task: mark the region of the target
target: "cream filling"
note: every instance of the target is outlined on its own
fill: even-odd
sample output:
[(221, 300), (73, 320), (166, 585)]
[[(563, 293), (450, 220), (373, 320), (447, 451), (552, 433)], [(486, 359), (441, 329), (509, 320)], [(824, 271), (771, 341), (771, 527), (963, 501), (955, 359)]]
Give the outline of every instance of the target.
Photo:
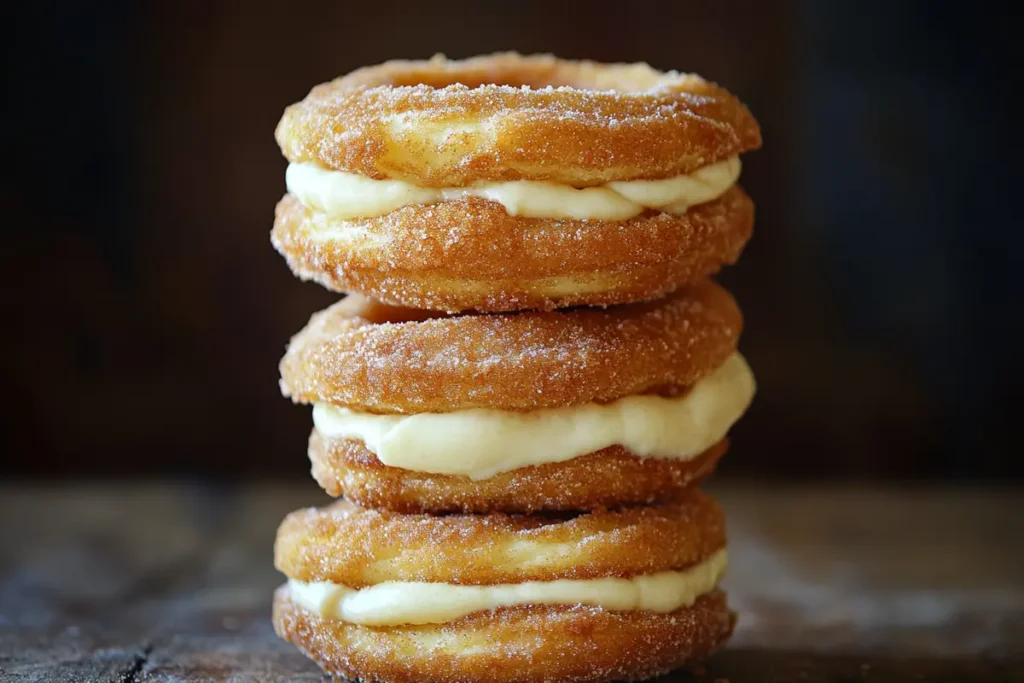
[(647, 611), (666, 613), (690, 606), (702, 595), (712, 590), (725, 574), (728, 552), (723, 548), (702, 562), (682, 571), (666, 571), (629, 578), (608, 578), (491, 585), (456, 585), (441, 583), (404, 582), (386, 582), (360, 589), (355, 589), (329, 582), (306, 582), (288, 580), (292, 599), (302, 607), (324, 618), (371, 626), (389, 626), (445, 623), (475, 612), (520, 605), (585, 605), (615, 611)]
[(686, 174), (660, 180), (613, 181), (597, 187), (578, 188), (565, 184), (537, 181), (489, 182), (454, 188), (435, 188), (423, 187), (399, 180), (376, 180), (361, 175), (326, 169), (312, 163), (290, 163), (286, 172), (287, 187), (307, 208), (341, 219), (369, 218), (382, 216), (404, 206), (423, 205), (467, 197), (485, 198), (501, 204), (510, 215), (536, 218), (614, 220), (627, 220), (650, 208), (674, 214), (684, 214), (689, 207), (717, 199), (737, 181), (741, 167), (739, 156), (734, 156)]
[(720, 441), (748, 407), (756, 387), (750, 368), (739, 353), (734, 353), (721, 366), (694, 384), (690, 391), (680, 396), (633, 395), (605, 404), (589, 404), (523, 412), (483, 409), (406, 415), (365, 413), (327, 404), (315, 404), (313, 414), (315, 426), (325, 437), (359, 439), (385, 465), (415, 471), (449, 475), (463, 475), (479, 480), (524, 467), (564, 461), (618, 444), (637, 456), (690, 460)]

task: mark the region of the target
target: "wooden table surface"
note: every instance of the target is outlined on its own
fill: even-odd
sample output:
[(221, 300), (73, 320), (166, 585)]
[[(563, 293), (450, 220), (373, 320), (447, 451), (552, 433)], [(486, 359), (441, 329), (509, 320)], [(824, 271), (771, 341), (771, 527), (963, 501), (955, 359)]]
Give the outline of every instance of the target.
[[(730, 647), (696, 673), (674, 673), (664, 681), (749, 682), (1024, 681), (1024, 490), (899, 490), (722, 485), (713, 489), (727, 509), (730, 525), (730, 573), (725, 586), (741, 619)], [(272, 567), (271, 550), (276, 523), (292, 508), (327, 502), (314, 486), (221, 488), (186, 484), (23, 486), (0, 484), (0, 681), (322, 681), (319, 669), (274, 635), (269, 620), (269, 595), (282, 578)]]

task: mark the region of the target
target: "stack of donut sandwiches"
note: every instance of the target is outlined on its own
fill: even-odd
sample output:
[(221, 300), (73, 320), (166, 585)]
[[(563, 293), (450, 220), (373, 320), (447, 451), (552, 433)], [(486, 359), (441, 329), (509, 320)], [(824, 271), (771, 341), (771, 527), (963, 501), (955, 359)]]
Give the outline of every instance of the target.
[(727, 91), (692, 74), (657, 71), (644, 64), (609, 64), (500, 53), (466, 60), (396, 61), (361, 69), (318, 87), (285, 111), (275, 134), (288, 165), (287, 193), (277, 206), (272, 242), (297, 276), (347, 294), (294, 336), (280, 365), (282, 393), (314, 408), (309, 450), (314, 478), (337, 502), (288, 514), (276, 535), (275, 564), (288, 580), (274, 595), (274, 629), (335, 677), (377, 682), (504, 682), (642, 680), (702, 659), (724, 643), (736, 623), (719, 583), (728, 566), (724, 520), (719, 504), (696, 488), (727, 450), (727, 432), (747, 408), (756, 388), (750, 369), (736, 348), (743, 321), (733, 297), (708, 277), (737, 260), (753, 229), (754, 205), (737, 184), (741, 153), (760, 147), (760, 128), (745, 106)]

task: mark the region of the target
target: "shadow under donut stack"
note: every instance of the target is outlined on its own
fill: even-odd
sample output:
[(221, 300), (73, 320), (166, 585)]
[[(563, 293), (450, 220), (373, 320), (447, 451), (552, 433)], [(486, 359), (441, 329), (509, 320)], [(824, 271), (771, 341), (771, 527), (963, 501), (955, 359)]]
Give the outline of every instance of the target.
[(368, 681), (600, 681), (645, 679), (704, 657), (725, 642), (735, 623), (718, 583), (726, 568), (724, 517), (716, 502), (695, 488), (727, 449), (726, 433), (753, 399), (754, 377), (736, 349), (743, 319), (731, 295), (707, 278), (737, 259), (753, 228), (753, 204), (737, 185), (739, 154), (761, 145), (758, 124), (737, 98), (694, 75), (658, 72), (644, 65), (610, 65), (504, 54), (459, 61), (392, 62), (360, 70), (319, 87), (284, 113), (276, 137), (288, 161), (287, 193), (278, 206), (271, 240), (298, 276), (351, 295), (313, 317), (292, 340), (280, 367), (283, 394), (314, 407), (309, 452), (314, 477), (338, 503), (291, 513), (278, 530), (274, 562), (289, 580), (274, 596), (274, 628), (333, 675)]

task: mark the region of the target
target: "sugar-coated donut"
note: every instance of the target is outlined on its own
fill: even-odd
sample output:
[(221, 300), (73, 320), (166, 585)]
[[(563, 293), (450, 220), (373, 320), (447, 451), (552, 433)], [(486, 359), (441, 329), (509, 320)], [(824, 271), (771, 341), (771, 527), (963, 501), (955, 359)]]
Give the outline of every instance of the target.
[(289, 586), (282, 586), (274, 596), (273, 625), (280, 637), (294, 644), (330, 675), (350, 680), (375, 681), (379, 683), (540, 683), (546, 681), (586, 683), (647, 679), (704, 658), (723, 644), (734, 628), (735, 616), (729, 611), (723, 591), (718, 590), (702, 595), (693, 605), (665, 614), (650, 612), (617, 612), (582, 606), (540, 606), (508, 607), (472, 614), (448, 623), (391, 627), (369, 627), (321, 617), (292, 602)]
[(401, 514), (386, 510), (361, 508), (347, 501), (292, 512), (281, 524), (275, 543), (275, 566), (289, 578), (307, 582), (333, 582), (357, 589), (387, 581), (407, 581), (477, 585), (631, 576), (685, 568), (703, 561), (725, 546), (724, 515), (715, 501), (696, 489), (689, 489), (672, 503), (592, 512), (575, 515), (510, 515), (499, 513), (484, 515), (455, 515)]
[(467, 477), (426, 473), (386, 466), (360, 442), (349, 439), (326, 439), (314, 429), (308, 442), (313, 476), (330, 495), (344, 497), (363, 507), (375, 507), (404, 512), (525, 513), (544, 511), (584, 510), (625, 505), (650, 504), (670, 500), (711, 473), (727, 448), (726, 439), (692, 460), (671, 460), (637, 457), (618, 445), (567, 461), (517, 469), (482, 480), (473, 480)]
[(694, 207), (680, 215), (650, 211), (625, 221), (513, 217), (494, 201), (477, 198), (453, 200), (427, 206), (408, 206), (374, 218), (340, 219), (306, 208), (293, 195), (286, 195), (277, 207), (272, 243), (299, 277), (338, 291), (356, 291), (383, 301), (426, 309), (495, 311), (556, 308), (580, 304), (611, 304), (652, 299), (707, 276), (736, 261), (753, 231), (754, 209), (748, 195), (735, 186), (717, 200)]
[(308, 326), (294, 337), (280, 365), (282, 391), (298, 402), (325, 402), (367, 412), (388, 413), (443, 412), (469, 408), (524, 410), (612, 401), (623, 396), (654, 391), (671, 394), (683, 390), (724, 362), (734, 352), (742, 326), (742, 316), (732, 296), (712, 281), (704, 281), (656, 301), (607, 308), (450, 317), (383, 305), (354, 295), (313, 316)]
[(304, 100), (287, 108), (275, 134), (284, 155), (292, 162), (314, 162), (321, 166), (377, 178), (405, 179), (423, 186), (460, 186), (479, 181), (540, 180), (587, 186), (618, 180), (655, 179), (686, 173), (708, 164), (760, 146), (760, 129), (748, 110), (731, 93), (692, 74), (661, 73), (644, 64), (608, 64), (505, 53), (452, 62), (440, 56), (428, 61), (395, 61), (364, 68), (313, 89)]

